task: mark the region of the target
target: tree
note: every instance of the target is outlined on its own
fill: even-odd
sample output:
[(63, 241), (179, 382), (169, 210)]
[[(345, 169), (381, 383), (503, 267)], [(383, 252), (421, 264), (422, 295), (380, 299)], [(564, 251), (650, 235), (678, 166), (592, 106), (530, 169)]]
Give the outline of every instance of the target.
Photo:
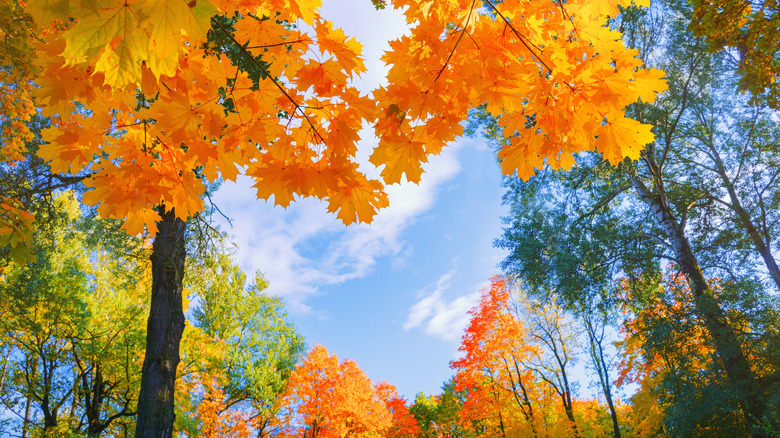
[(528, 299), (503, 277), (493, 277), (490, 288), (484, 290), (479, 305), (469, 312), (472, 316), (460, 349), (465, 356), (451, 363), (451, 367), (456, 370), (456, 390), (465, 392), (467, 397), (461, 415), (464, 420), (476, 425), (481, 429), (478, 434), (493, 436), (541, 436), (580, 435), (575, 414), (570, 368), (575, 360), (577, 344), (571, 320), (553, 300), (546, 303)]
[(520, 308), (517, 317), (525, 320), (528, 324), (530, 339), (536, 347), (525, 366), (533, 371), (552, 388), (560, 400), (569, 423), (573, 431), (574, 436), (580, 436), (574, 415), (572, 396), (572, 384), (570, 375), (571, 367), (576, 361), (577, 334), (573, 329), (573, 321), (557, 303), (554, 297), (547, 302), (533, 301), (520, 297), (518, 304)]
[(598, 379), (598, 383), (608, 407), (612, 424), (613, 436), (617, 438), (621, 436), (616, 404), (613, 398), (613, 381), (610, 375), (610, 370), (613, 366), (616, 355), (609, 352), (609, 343), (607, 333), (610, 323), (608, 310), (602, 305), (597, 304), (581, 308), (578, 315), (583, 324), (589, 345), (588, 352)]
[(780, 32), (775, 22), (780, 15), (780, 9), (776, 2), (757, 3), (741, 0), (714, 1), (704, 0), (693, 0), (694, 16), (689, 27), (697, 35), (706, 37), (712, 46), (711, 51), (717, 51), (728, 48), (738, 63), (738, 70), (740, 77), (739, 85), (741, 90), (750, 92), (758, 99), (764, 100), (773, 108), (780, 109), (780, 89), (777, 84), (780, 79), (780, 59), (777, 54), (780, 50)]
[[(624, 49), (617, 34), (600, 25), (618, 10), (616, 3), (580, 1), (564, 3), (486, 2), (487, 11), (480, 11), (477, 2), (462, 1), (434, 6), (398, 0), (413, 27), (410, 35), (395, 42), (384, 60), (392, 65), (388, 86), (374, 91), (372, 98), (361, 96), (347, 81), (364, 70), (358, 43), (318, 15), (318, 1), (243, 1), (238, 8), (229, 1), (108, 1), (89, 8), (64, 0), (52, 2), (34, 0), (24, 10), (35, 19), (35, 98), (44, 115), (54, 117), (38, 155), (50, 162), (53, 171), (73, 175), (90, 189), (83, 197), (105, 217), (121, 219), (131, 235), (146, 229), (155, 236), (152, 254), (152, 300), (138, 414), (137, 436), (170, 435), (173, 422), (173, 390), (184, 318), (181, 308), (185, 257), (184, 220), (202, 208), (203, 183), (245, 172), (255, 179), (258, 196), (285, 207), (296, 195), (323, 198), (345, 223), (370, 221), (376, 210), (388, 204), (382, 185), (402, 180), (419, 181), (422, 163), (462, 131), (460, 124), (470, 106), (486, 103), (490, 111), (507, 115), (501, 119), (507, 132), (523, 131), (527, 136), (501, 151), (504, 171), (527, 176), (546, 159), (567, 168), (575, 151), (597, 149), (614, 163), (626, 155), (636, 157), (642, 146), (653, 138), (648, 126), (624, 117), (623, 106), (638, 99), (651, 100), (664, 88), (660, 71), (642, 69), (635, 52)], [(382, 181), (368, 179), (355, 164), (356, 140), (364, 121), (373, 124), (380, 141), (370, 160), (382, 168)], [(299, 30), (298, 20), (313, 30), (311, 35)], [(21, 226), (9, 233), (20, 236)]]
[[(198, 415), (202, 416), (201, 405), (205, 402), (215, 418), (220, 416), (243, 415), (248, 428), (258, 437), (269, 436), (271, 427), (278, 413), (280, 399), (286, 388), (287, 379), (304, 351), (303, 339), (288, 319), (280, 298), (269, 296), (264, 292), (269, 285), (258, 271), (253, 283), (247, 285), (245, 275), (224, 251), (216, 254), (193, 260), (188, 268), (187, 289), (196, 301), (192, 308), (193, 331), (198, 331), (197, 335), (192, 334), (186, 345), (188, 350), (186, 355), (192, 358), (184, 371), (192, 382), (185, 396), (197, 399), (198, 387), (207, 394), (197, 406)], [(204, 346), (209, 346), (210, 352), (206, 355)]]
[(392, 423), (390, 427), (382, 436), (392, 438), (419, 437), (422, 432), (414, 415), (411, 413), (406, 401), (398, 395), (395, 387), (385, 382), (379, 382), (375, 386), (378, 395), (392, 415)]
[[(330, 355), (324, 347), (317, 345), (308, 354), (290, 376), (287, 389), (281, 402), (284, 415), (280, 420), (283, 429), (281, 436), (297, 436), (311, 438), (318, 437), (322, 438), (352, 436), (365, 438), (383, 436), (393, 429), (393, 414), (388, 408), (377, 389), (353, 361), (348, 359), (340, 363), (336, 355)], [(388, 388), (384, 385), (380, 387), (386, 394)]]
[(94, 437), (110, 432), (116, 435), (130, 427), (137, 398), (143, 340), (143, 317), (147, 310), (144, 290), (148, 289), (148, 265), (144, 260), (145, 247), (136, 239), (128, 237), (114, 222), (83, 215), (73, 193), (63, 193), (53, 199), (52, 204), (38, 212), (39, 222), (31, 247), (36, 260), (23, 266), (7, 266), (0, 282), (0, 343), (4, 356), (0, 400), (8, 411), (15, 414), (10, 431), (23, 436), (56, 436), (72, 434)]
[[(684, 277), (670, 268), (659, 284), (644, 285), (652, 291), (649, 299), (640, 303), (626, 304), (631, 316), (624, 324), (624, 338), (621, 343), (625, 351), (620, 367), (620, 380), (640, 384), (640, 392), (634, 397), (641, 401), (656, 400), (657, 406), (664, 409), (662, 415), (656, 407), (656, 413), (662, 420), (663, 429), (672, 436), (683, 434), (694, 436), (744, 436), (746, 420), (737, 407), (737, 393), (723, 390), (728, 378), (715, 353), (713, 341), (692, 304), (691, 291)], [(758, 378), (767, 384), (777, 378), (778, 357), (773, 350), (777, 344), (777, 337), (770, 335), (774, 322), (758, 317), (767, 313), (762, 307), (773, 307), (777, 304), (756, 297), (752, 304), (729, 309), (727, 316), (730, 324), (738, 328), (741, 333), (766, 333), (764, 336), (745, 336), (745, 347)], [(739, 290), (718, 279), (710, 279), (713, 289), (717, 295), (725, 298)], [(777, 418), (767, 415), (761, 425), (771, 437), (770, 430), (777, 430)], [(624, 284), (625, 293), (633, 294), (639, 287)]]
[[(646, 148), (639, 160), (611, 167), (596, 156), (584, 153), (572, 173), (548, 172), (534, 182), (511, 181), (509, 199), (514, 209), (505, 236), (497, 243), (513, 251), (503, 267), (533, 287), (551, 289), (573, 304), (580, 295), (605, 297), (605, 302), (616, 302), (614, 294), (618, 279), (649, 282), (660, 273), (662, 261), (671, 261), (685, 276), (693, 293), (689, 296), (727, 373), (724, 391), (737, 395), (750, 434), (763, 437), (760, 425), (767, 410), (768, 398), (739, 328), (729, 323), (728, 309), (748, 304), (740, 294), (717, 296), (707, 278), (728, 278), (736, 287), (754, 291), (759, 283), (766, 294), (775, 282), (762, 282), (762, 272), (771, 272), (771, 238), (774, 225), (772, 203), (776, 193), (773, 136), (772, 114), (768, 107), (748, 108), (744, 98), (735, 93), (735, 75), (722, 55), (709, 56), (706, 43), (685, 32), (691, 12), (684, 4), (657, 5), (649, 14), (629, 10), (620, 22), (631, 42), (647, 55), (648, 62), (668, 69), (670, 90), (654, 105), (636, 105), (632, 111), (641, 120), (657, 123), (658, 140)], [(541, 268), (527, 262), (537, 257), (544, 261)], [(638, 292), (633, 299), (645, 298)]]
[(418, 393), (413, 404), (409, 409), (416, 419), (421, 431), (421, 437), (428, 438), (451, 437), (465, 438), (474, 436), (460, 424), (460, 415), (464, 402), (464, 394), (455, 391), (456, 382), (452, 378), (444, 383), (440, 394), (427, 396), (422, 393)]

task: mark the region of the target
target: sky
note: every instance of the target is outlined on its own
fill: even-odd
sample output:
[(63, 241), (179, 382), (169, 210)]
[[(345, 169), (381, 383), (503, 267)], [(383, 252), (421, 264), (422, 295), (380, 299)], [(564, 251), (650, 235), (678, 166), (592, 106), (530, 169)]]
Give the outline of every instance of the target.
[[(237, 262), (248, 275), (260, 270), (270, 284), (268, 292), (283, 297), (292, 321), (311, 346), (320, 343), (341, 359), (354, 359), (372, 380), (390, 382), (410, 401), (419, 392), (435, 394), (452, 374), (448, 363), (458, 356), (458, 345), (468, 321), (468, 312), (478, 301), (480, 289), (488, 284), (504, 254), (491, 244), (501, 233), (501, 217), (507, 214), (501, 202), (503, 191), (498, 163), (485, 139), (467, 138), (455, 141), (427, 163), (421, 183), (387, 186), (390, 206), (380, 211), (371, 224), (345, 226), (326, 210), (326, 204), (314, 199), (301, 199), (284, 209), (257, 198), (248, 179), (225, 183), (213, 199), (232, 224), (223, 221), (222, 228), (233, 236), (238, 245)], [(326, 0), (320, 13), (363, 44), (367, 71), (356, 85), (367, 92), (382, 81), (387, 68), (380, 59), (390, 40), (403, 35), (406, 21), (399, 13), (388, 9), (376, 12), (369, 0)], [(366, 159), (377, 140), (367, 132), (358, 148), (362, 171), (379, 175)]]

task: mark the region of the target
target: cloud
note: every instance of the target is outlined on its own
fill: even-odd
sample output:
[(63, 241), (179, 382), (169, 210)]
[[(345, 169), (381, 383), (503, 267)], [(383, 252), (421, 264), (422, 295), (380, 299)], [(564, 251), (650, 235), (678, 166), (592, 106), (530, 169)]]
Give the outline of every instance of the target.
[[(299, 199), (286, 209), (275, 207), (271, 203), (256, 200), (250, 178), (240, 177), (237, 183), (226, 182), (214, 198), (218, 206), (228, 217), (235, 218), (232, 226), (225, 229), (234, 235), (239, 246), (238, 263), (248, 274), (260, 269), (270, 282), (270, 292), (284, 297), (292, 311), (305, 312), (313, 310), (306, 303), (308, 298), (318, 293), (322, 286), (337, 284), (367, 275), (381, 257), (392, 257), (388, 264), (400, 266), (414, 249), (403, 238), (403, 233), (418, 218), (432, 207), (440, 187), (455, 177), (460, 170), (456, 152), (461, 142), (456, 142), (438, 156), (432, 157), (424, 168), (425, 172), (419, 185), (407, 183), (386, 187), (390, 206), (378, 213), (371, 225), (362, 224), (346, 227), (332, 214), (326, 213), (326, 205), (314, 199)], [(367, 92), (384, 82), (387, 68), (380, 58), (389, 47), (388, 41), (403, 34), (408, 29), (403, 15), (397, 11), (375, 11), (369, 1), (345, 7), (344, 3), (322, 8), (323, 15), (331, 19), (349, 35), (359, 35), (369, 71), (355, 83), (362, 91)], [(363, 139), (358, 145), (357, 159), (361, 171), (372, 178), (378, 178), (379, 170), (369, 163), (368, 157), (378, 142), (367, 128), (360, 132)]]
[(256, 199), (249, 178), (241, 177), (237, 183), (226, 182), (214, 197), (216, 203), (227, 216), (235, 219), (227, 231), (234, 235), (239, 247), (237, 256), (239, 264), (248, 274), (260, 269), (270, 283), (270, 292), (284, 297), (293, 311), (306, 312), (313, 310), (305, 303), (307, 299), (318, 292), (320, 287), (339, 283), (366, 276), (381, 257), (392, 257), (388, 264), (401, 263), (414, 250), (403, 238), (404, 231), (434, 205), (437, 194), (441, 187), (456, 176), (461, 169), (456, 154), (462, 143), (456, 142), (424, 166), (425, 172), (419, 185), (406, 183), (386, 187), (389, 198), (389, 206), (378, 213), (371, 224), (362, 224), (346, 227), (332, 214), (327, 213), (325, 204), (315, 199), (299, 199), (286, 209), (275, 207), (269, 202)]
[(475, 306), (480, 296), (480, 292), (475, 292), (464, 296), (460, 296), (449, 302), (443, 298), (444, 293), (451, 288), (451, 281), (455, 273), (454, 268), (439, 278), (432, 292), (422, 298), (410, 308), (407, 320), (403, 328), (407, 331), (422, 326), (425, 333), (442, 340), (451, 342), (459, 340), (470, 318), (467, 311)]

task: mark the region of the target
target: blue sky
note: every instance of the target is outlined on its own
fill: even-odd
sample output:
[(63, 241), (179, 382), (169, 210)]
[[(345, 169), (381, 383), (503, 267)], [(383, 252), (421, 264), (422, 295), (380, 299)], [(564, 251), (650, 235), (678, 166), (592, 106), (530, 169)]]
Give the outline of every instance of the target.
[[(466, 312), (477, 303), (480, 290), (496, 272), (504, 253), (492, 247), (492, 240), (501, 234), (501, 218), (507, 210), (501, 204), (501, 176), (495, 156), (483, 139), (460, 139), (428, 162), (420, 185), (404, 184), (387, 187), (391, 205), (380, 212), (372, 223), (346, 227), (317, 200), (303, 199), (284, 209), (257, 198), (248, 179), (225, 183), (214, 199), (233, 224), (223, 227), (238, 243), (237, 261), (248, 274), (261, 270), (270, 283), (270, 292), (284, 298), (294, 323), (310, 344), (320, 343), (340, 357), (354, 359), (373, 381), (384, 380), (396, 386), (401, 394), (412, 400), (417, 392), (436, 393), (451, 373), (447, 363), (456, 357), (460, 338), (469, 318)], [(406, 23), (401, 15), (391, 10), (375, 11), (369, 1), (325, 0), (321, 13), (363, 43), (368, 72), (362, 76), (357, 85), (368, 92), (382, 81), (386, 68), (379, 58), (390, 40), (403, 34)], [(364, 172), (379, 174), (366, 160), (376, 141), (368, 135), (362, 140), (359, 153)]]
[(239, 248), (236, 260), (248, 274), (260, 270), (270, 282), (269, 292), (283, 297), (293, 321), (310, 344), (320, 343), (340, 357), (354, 359), (373, 380), (384, 380), (395, 385), (409, 400), (418, 392), (435, 393), (451, 374), (447, 363), (456, 357), (459, 341), (468, 319), (467, 311), (477, 303), (479, 291), (498, 270), (497, 265), (504, 255), (490, 244), (501, 232), (500, 217), (505, 214), (498, 166), (492, 153), (481, 140), (465, 139), (454, 144), (429, 162), (420, 185), (408, 184), (388, 187), (390, 206), (379, 213), (372, 224), (344, 226), (318, 200), (304, 199), (284, 209), (262, 200), (258, 201), (248, 180), (224, 184), (214, 200), (234, 225), (225, 229), (234, 236)]

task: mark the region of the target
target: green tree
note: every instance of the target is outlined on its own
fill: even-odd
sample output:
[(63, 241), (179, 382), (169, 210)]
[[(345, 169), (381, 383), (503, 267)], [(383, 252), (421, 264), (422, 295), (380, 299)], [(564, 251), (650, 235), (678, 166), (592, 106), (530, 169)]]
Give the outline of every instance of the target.
[(426, 395), (422, 393), (418, 393), (409, 411), (413, 414), (422, 432), (421, 438), (438, 438), (442, 436), (457, 438), (470, 438), (476, 435), (462, 426), (460, 413), (463, 407), (464, 400), (464, 394), (456, 392), (454, 378), (443, 383), (440, 394), (432, 395)]
[[(751, 300), (762, 299), (778, 287), (771, 247), (776, 247), (777, 137), (776, 112), (756, 101), (752, 107), (737, 91), (738, 76), (725, 53), (710, 54), (706, 42), (685, 31), (691, 17), (690, 6), (672, 3), (655, 5), (647, 12), (629, 8), (615, 24), (625, 30), (626, 40), (640, 51), (648, 63), (666, 69), (670, 89), (654, 104), (634, 105), (631, 110), (638, 119), (656, 126), (657, 141), (647, 146), (638, 161), (626, 161), (613, 168), (595, 154), (580, 154), (577, 166), (569, 173), (548, 170), (528, 181), (508, 180), (507, 200), (512, 209), (504, 235), (495, 243), (511, 252), (502, 267), (534, 291), (553, 290), (575, 309), (578, 302), (596, 300), (607, 304), (616, 302), (617, 279), (627, 278), (630, 284), (649, 284), (659, 277), (661, 266), (671, 260), (690, 284), (691, 302), (714, 347), (725, 377), (718, 397), (731, 400), (731, 406), (738, 406), (749, 434), (763, 436), (760, 425), (768, 412), (775, 377), (756, 373), (759, 362), (751, 353), (750, 337), (729, 321), (728, 311), (749, 306)], [(741, 293), (715, 295), (708, 278), (727, 278)], [(648, 299), (652, 289), (636, 290), (632, 300)]]
[[(278, 400), (286, 388), (287, 379), (305, 350), (305, 342), (289, 321), (280, 298), (265, 294), (268, 284), (259, 271), (255, 274), (254, 281), (247, 286), (245, 275), (225, 251), (191, 262), (185, 284), (194, 301), (192, 315), (194, 330), (202, 331), (208, 342), (215, 344), (216, 352), (205, 364), (209, 369), (200, 370), (205, 374), (215, 372), (225, 378), (220, 388), (225, 398), (220, 402), (226, 407), (243, 410), (247, 415), (247, 421), (252, 424), (258, 437), (268, 436), (271, 432), (270, 427), (279, 409)], [(190, 354), (200, 354), (196, 351)]]
[(96, 436), (108, 431), (115, 434), (132, 429), (133, 408), (137, 397), (147, 304), (144, 298), (148, 275), (144, 249), (140, 241), (130, 238), (113, 222), (83, 215), (73, 194), (66, 192), (55, 197), (47, 209), (37, 212), (40, 219), (32, 245), (36, 261), (20, 266), (8, 266), (0, 283), (0, 339), (6, 360), (0, 398), (7, 409), (16, 413), (20, 421), (10, 425), (16, 433), (25, 436), (55, 436), (73, 434)]

